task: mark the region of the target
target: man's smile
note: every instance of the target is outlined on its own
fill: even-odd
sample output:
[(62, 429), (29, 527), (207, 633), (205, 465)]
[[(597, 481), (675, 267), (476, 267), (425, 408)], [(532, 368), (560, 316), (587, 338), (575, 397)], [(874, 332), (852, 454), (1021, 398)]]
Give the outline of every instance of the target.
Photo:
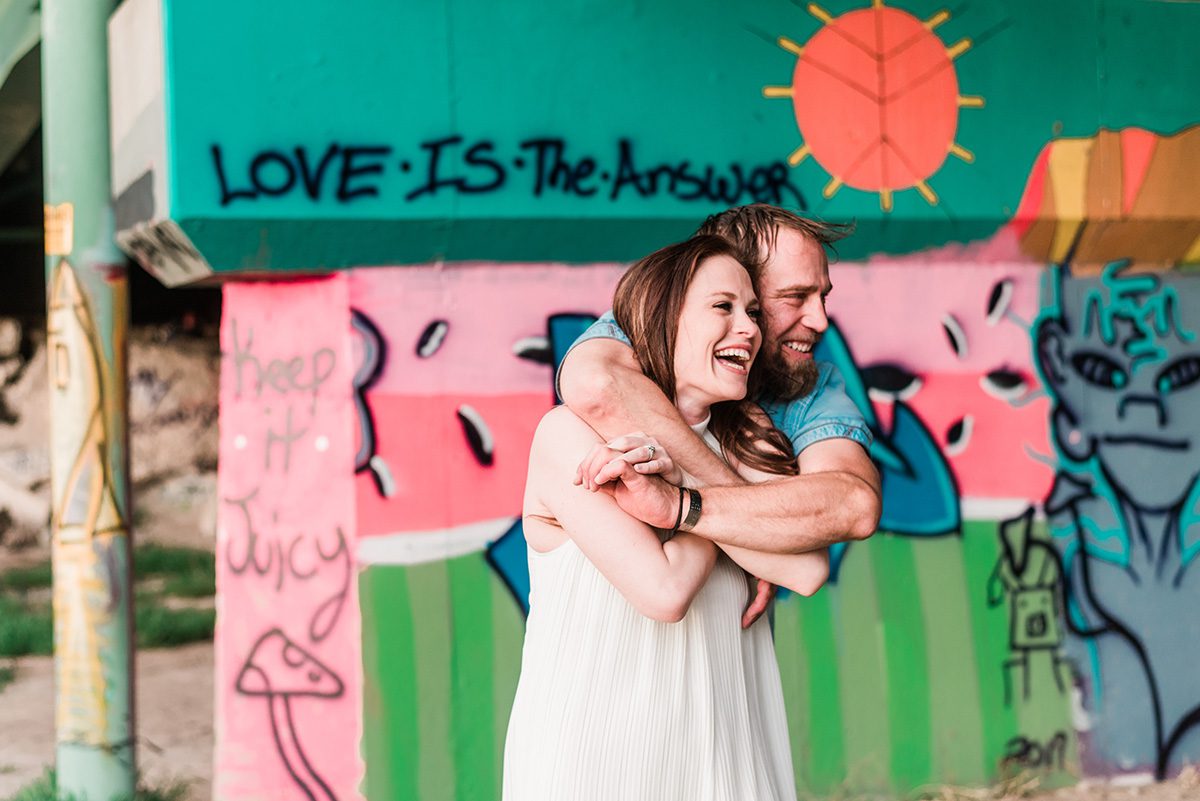
[(782, 344), (782, 349), (788, 352), (790, 357), (802, 360), (812, 359), (812, 351), (816, 343), (811, 341), (785, 340)]

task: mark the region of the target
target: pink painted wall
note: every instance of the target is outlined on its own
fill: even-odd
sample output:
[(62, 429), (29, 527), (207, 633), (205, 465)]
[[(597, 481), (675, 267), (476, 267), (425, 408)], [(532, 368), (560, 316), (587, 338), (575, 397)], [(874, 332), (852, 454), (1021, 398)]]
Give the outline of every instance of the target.
[(350, 801), (358, 797), (363, 767), (359, 754), (362, 711), (360, 633), (353, 554), (356, 528), (353, 486), (353, 410), (348, 388), (351, 381), (348, 279), (340, 277), (291, 283), (232, 284), (225, 287), (222, 344), (218, 542), (217, 546), (218, 594), (215, 798), (220, 799), (314, 799)]

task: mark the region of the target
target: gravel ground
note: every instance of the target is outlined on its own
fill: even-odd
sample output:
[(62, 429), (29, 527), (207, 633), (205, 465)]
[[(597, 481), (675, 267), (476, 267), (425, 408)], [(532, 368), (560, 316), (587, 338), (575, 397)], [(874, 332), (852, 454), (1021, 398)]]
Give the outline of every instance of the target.
[[(213, 750), (213, 647), (209, 642), (176, 648), (140, 651), (137, 656), (138, 762), (145, 781), (157, 787), (181, 779), (189, 783), (188, 801), (210, 800)], [(25, 657), (16, 661), (16, 680), (0, 693), (0, 798), (8, 798), (21, 787), (37, 779), (54, 762), (53, 677), (52, 660), (48, 657)]]

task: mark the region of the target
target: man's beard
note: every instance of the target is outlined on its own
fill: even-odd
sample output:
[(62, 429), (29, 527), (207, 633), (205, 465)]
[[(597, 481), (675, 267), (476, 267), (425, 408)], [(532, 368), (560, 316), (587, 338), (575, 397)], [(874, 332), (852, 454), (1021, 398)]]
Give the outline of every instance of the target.
[(781, 400), (789, 401), (808, 395), (815, 387), (819, 372), (818, 366), (814, 358), (793, 362), (777, 350), (771, 350), (763, 365), (764, 371), (763, 385), (764, 393), (771, 397)]

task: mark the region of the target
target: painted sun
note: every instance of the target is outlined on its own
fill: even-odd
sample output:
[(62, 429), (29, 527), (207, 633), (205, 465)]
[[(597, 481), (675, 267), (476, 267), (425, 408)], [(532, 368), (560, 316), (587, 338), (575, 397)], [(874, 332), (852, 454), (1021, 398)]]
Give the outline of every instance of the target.
[(787, 160), (794, 167), (810, 156), (831, 175), (822, 195), (831, 199), (842, 186), (879, 194), (881, 209), (891, 212), (894, 192), (915, 189), (932, 206), (939, 198), (927, 180), (941, 168), (949, 154), (971, 164), (974, 154), (954, 141), (960, 108), (982, 108), (983, 97), (960, 95), (954, 61), (973, 46), (968, 37), (948, 47), (933, 31), (951, 17), (944, 9), (924, 21), (903, 10), (885, 5), (883, 0), (872, 0), (872, 5), (835, 17), (813, 2), (807, 11), (824, 24), (803, 46), (781, 35), (776, 44), (798, 57), (790, 86), (764, 86), (764, 98), (791, 98), (802, 143)]

